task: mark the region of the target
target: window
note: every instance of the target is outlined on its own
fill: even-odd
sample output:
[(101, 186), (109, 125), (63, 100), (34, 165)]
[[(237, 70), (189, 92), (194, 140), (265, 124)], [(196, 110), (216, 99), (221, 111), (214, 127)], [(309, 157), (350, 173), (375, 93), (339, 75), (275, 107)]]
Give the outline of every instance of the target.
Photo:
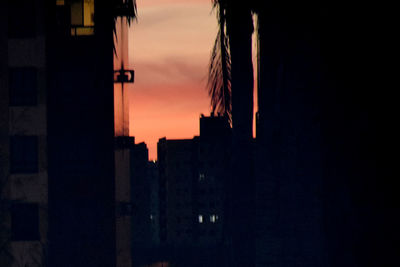
[(213, 215), (210, 215), (210, 222), (215, 223), (217, 220), (217, 216), (215, 214), (211, 214)]
[(10, 100), (10, 106), (29, 106), (37, 104), (37, 70), (33, 67), (22, 67), (18, 68), (9, 68), (9, 78)]
[(80, 35), (94, 35), (94, 0), (72, 0), (71, 3), (71, 35), (75, 36)]
[(203, 215), (198, 215), (198, 219), (199, 223), (203, 223)]
[(39, 213), (38, 204), (34, 203), (17, 203), (12, 205), (11, 210), (11, 237), (13, 241), (32, 241), (40, 239), (39, 226)]
[(8, 34), (9, 38), (32, 38), (36, 36), (36, 5), (34, 0), (9, 0), (8, 20)]
[(199, 176), (199, 181), (204, 181), (205, 177), (205, 174), (204, 173), (200, 173)]
[(38, 140), (37, 136), (12, 136), (10, 139), (10, 173), (38, 173)]
[(64, 34), (75, 36), (94, 35), (94, 0), (72, 0), (68, 1), (64, 0), (55, 0), (56, 4), (56, 22), (58, 31)]

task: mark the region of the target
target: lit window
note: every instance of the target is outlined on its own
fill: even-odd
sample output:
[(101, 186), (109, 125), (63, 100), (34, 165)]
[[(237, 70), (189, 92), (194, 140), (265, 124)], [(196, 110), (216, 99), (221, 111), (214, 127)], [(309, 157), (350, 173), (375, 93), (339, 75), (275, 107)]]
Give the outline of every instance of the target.
[(203, 223), (203, 215), (198, 215), (198, 219), (199, 223)]
[(210, 222), (215, 223), (217, 219), (217, 217), (214, 213), (213, 215), (210, 215)]
[(94, 0), (74, 0), (71, 4), (71, 35), (75, 36), (84, 35), (94, 35)]
[(199, 176), (199, 181), (203, 181), (205, 178), (205, 174), (204, 173), (200, 173)]

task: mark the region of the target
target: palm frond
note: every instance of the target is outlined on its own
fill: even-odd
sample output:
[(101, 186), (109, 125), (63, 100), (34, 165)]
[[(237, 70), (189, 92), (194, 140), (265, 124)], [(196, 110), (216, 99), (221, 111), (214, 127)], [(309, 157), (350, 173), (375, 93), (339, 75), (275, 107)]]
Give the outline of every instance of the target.
[(120, 16), (128, 18), (127, 19), (129, 25), (132, 21), (137, 19), (137, 9), (136, 0), (113, 0), (113, 4), (114, 18), (120, 17), (122, 17)]
[(228, 117), (229, 121), (231, 121), (231, 109), (232, 111), (231, 102), (231, 64), (228, 41), (225, 29), (226, 25), (225, 14), (225, 8), (218, 2), (225, 2), (223, 1), (214, 1), (214, 7), (218, 8), (218, 13), (219, 29), (212, 52), (209, 66), (208, 81), (207, 85), (209, 94), (211, 98), (211, 104), (213, 112), (221, 113)]
[[(113, 3), (113, 11), (114, 25), (113, 32), (115, 37), (118, 42), (116, 28), (117, 18), (120, 17), (126, 17), (128, 25), (130, 26), (133, 21), (138, 19), (137, 18), (137, 9), (136, 0), (114, 0)], [(114, 44), (113, 51), (114, 49), (114, 54), (116, 54), (116, 49)]]

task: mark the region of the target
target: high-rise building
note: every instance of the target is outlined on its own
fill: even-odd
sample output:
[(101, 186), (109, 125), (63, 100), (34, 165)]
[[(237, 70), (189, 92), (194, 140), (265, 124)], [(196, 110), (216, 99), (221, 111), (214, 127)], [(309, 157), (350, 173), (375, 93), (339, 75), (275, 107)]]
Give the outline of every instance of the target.
[(200, 136), (190, 139), (174, 140), (160, 139), (158, 143), (158, 159), (160, 196), (160, 241), (170, 252), (172, 260), (185, 260), (184, 258), (198, 257), (198, 261), (212, 261), (216, 255), (206, 254), (223, 246), (224, 238), (225, 190), (228, 175), (231, 139), (230, 134), (230, 127), (226, 117), (212, 116), (210, 117), (200, 117)]
[(111, 1), (83, 0), (23, 0), (19, 1), (1, 1), (0, 6), (0, 164), (1, 196), (1, 241), (7, 244), (0, 252), (0, 266), (7, 266), (97, 266), (117, 266), (118, 244), (116, 240), (116, 202), (123, 201), (116, 199), (114, 127), (114, 82), (128, 82), (133, 80), (133, 71), (118, 70), (113, 81), (113, 62), (114, 44), (113, 35), (116, 17), (132, 14), (124, 4), (130, 1), (115, 0)]
[(148, 159), (148, 148), (144, 142), (135, 145), (131, 155), (131, 164), (132, 168), (131, 177), (131, 201), (133, 205), (133, 209), (131, 229), (132, 249), (132, 258), (133, 266), (141, 266), (144, 264), (149, 262), (154, 256), (154, 249), (157, 244), (154, 241), (154, 229), (152, 226), (154, 219), (155, 221), (154, 215), (151, 211), (152, 197), (151, 188), (153, 180), (151, 174)]
[(47, 251), (48, 229), (48, 168), (49, 164), (47, 154), (48, 148), (46, 71), (47, 67), (45, 26), (43, 9), (38, 1), (1, 1), (0, 6), (0, 172), (0, 240), (1, 244), (0, 253), (0, 266), (27, 266), (36, 262), (40, 264), (44, 263)]

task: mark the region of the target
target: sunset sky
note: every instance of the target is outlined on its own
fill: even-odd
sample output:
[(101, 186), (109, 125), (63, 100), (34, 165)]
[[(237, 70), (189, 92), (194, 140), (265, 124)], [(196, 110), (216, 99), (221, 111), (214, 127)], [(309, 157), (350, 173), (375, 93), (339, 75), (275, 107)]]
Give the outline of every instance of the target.
[(138, 21), (132, 25), (129, 31), (129, 58), (131, 67), (135, 69), (135, 82), (129, 91), (130, 97), (130, 134), (136, 137), (136, 143), (144, 141), (149, 146), (149, 159), (156, 159), (156, 148), (158, 139), (165, 136), (170, 139), (189, 138), (199, 134), (199, 117), (201, 113), (210, 114), (210, 101), (206, 89), (207, 71), (210, 54), (217, 31), (217, 22), (215, 14), (212, 10), (211, 0), (137, 0), (138, 14)]

